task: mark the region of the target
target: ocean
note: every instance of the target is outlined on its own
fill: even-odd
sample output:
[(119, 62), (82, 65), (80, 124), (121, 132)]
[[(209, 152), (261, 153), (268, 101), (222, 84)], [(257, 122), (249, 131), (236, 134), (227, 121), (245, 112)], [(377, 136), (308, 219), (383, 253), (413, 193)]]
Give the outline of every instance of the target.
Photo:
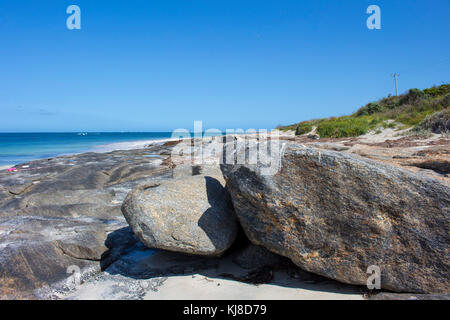
[(97, 152), (104, 152), (116, 149), (121, 149), (126, 146), (125, 142), (134, 142), (165, 139), (171, 138), (172, 132), (143, 132), (135, 133), (131, 132), (119, 133), (109, 132), (107, 133), (0, 133), (0, 167), (8, 165), (14, 165), (34, 160), (40, 159), (51, 158), (57, 156), (81, 153), (90, 151)]

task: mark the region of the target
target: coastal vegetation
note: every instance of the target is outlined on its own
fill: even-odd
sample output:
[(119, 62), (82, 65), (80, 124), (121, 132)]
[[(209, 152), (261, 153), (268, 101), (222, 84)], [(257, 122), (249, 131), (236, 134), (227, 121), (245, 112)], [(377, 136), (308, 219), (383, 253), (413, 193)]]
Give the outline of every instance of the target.
[[(361, 108), (351, 115), (347, 116), (335, 117), (305, 121), (293, 125), (285, 126), (280, 126), (276, 129), (283, 131), (295, 131), (297, 135), (302, 135), (310, 132), (315, 127), (318, 134), (324, 138), (331, 138), (354, 137), (365, 134), (372, 130), (378, 130), (381, 128), (396, 128), (401, 129), (414, 128), (413, 132), (419, 129), (433, 131), (433, 127), (439, 127), (441, 131), (446, 131), (450, 109), (450, 84), (444, 84), (423, 90), (415, 89), (411, 89), (406, 93), (399, 96), (389, 96), (378, 101), (369, 103)], [(432, 116), (438, 112), (439, 116)], [(441, 121), (447, 121), (445, 124)]]

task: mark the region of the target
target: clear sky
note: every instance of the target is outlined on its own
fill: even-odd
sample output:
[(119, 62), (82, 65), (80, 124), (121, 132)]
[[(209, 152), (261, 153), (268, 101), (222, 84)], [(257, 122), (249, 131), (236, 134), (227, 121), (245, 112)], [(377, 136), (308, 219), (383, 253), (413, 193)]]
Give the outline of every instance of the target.
[[(81, 0), (0, 0), (0, 131), (170, 131), (176, 128), (193, 129), (193, 120), (202, 120), (204, 128), (243, 128), (270, 129), (280, 124), (290, 124), (314, 118), (349, 114), (368, 102), (394, 92), (392, 72), (400, 73), (399, 88), (401, 92), (413, 87), (422, 88), (449, 82), (450, 68), (450, 0), (370, 0), (312, 0), (306, 1), (200, 0), (129, 0), (125, 1)], [(68, 30), (66, 26), (66, 7), (76, 3), (81, 9), (81, 30)], [(381, 30), (368, 30), (366, 8), (374, 3), (381, 8)]]

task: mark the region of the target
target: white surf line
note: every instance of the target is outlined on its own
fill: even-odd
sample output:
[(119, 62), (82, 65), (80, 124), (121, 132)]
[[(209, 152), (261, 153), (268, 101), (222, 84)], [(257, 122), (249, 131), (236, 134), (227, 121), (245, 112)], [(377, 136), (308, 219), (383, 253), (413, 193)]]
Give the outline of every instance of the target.
[(94, 146), (90, 150), (90, 152), (102, 153), (106, 153), (115, 151), (139, 149), (144, 148), (150, 145), (175, 141), (189, 140), (193, 138), (163, 138), (165, 139), (147, 140), (137, 140), (120, 142), (116, 142)]

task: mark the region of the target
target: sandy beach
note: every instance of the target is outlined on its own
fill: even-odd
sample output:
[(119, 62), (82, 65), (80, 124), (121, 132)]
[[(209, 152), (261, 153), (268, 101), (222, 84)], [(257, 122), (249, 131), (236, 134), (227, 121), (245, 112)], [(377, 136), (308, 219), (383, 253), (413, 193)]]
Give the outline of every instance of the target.
[[(281, 282), (274, 284), (264, 284), (258, 286), (230, 280), (207, 278), (198, 274), (190, 276), (169, 277), (162, 287), (157, 292), (149, 291), (143, 299), (150, 300), (158, 299), (163, 300), (184, 300), (188, 298), (194, 300), (232, 300), (236, 299), (249, 300), (364, 300), (363, 295), (352, 292), (339, 291), (335, 291), (333, 285), (319, 285), (307, 284), (284, 277), (278, 280)], [(186, 292), (190, 292), (189, 297), (186, 296)]]
[(169, 270), (173, 268), (181, 268), (179, 274), (170, 274), (152, 277), (142, 277), (142, 279), (133, 279), (124, 274), (119, 274), (114, 267), (100, 276), (89, 279), (84, 283), (74, 289), (70, 294), (57, 296), (57, 298), (79, 300), (127, 299), (131, 298), (147, 300), (243, 300), (365, 300), (361, 288), (343, 284), (323, 278), (295, 278), (289, 275), (283, 270), (275, 271), (273, 280), (269, 283), (258, 285), (251, 284), (226, 278), (224, 274), (231, 274), (235, 276), (242, 276), (249, 272), (232, 261), (233, 254), (217, 261), (208, 261), (209, 267), (201, 270), (194, 270), (193, 265), (201, 260), (171, 252), (161, 251), (153, 255), (146, 255), (145, 251), (138, 254), (134, 252), (120, 260), (119, 264), (133, 265), (142, 271), (163, 266)]

